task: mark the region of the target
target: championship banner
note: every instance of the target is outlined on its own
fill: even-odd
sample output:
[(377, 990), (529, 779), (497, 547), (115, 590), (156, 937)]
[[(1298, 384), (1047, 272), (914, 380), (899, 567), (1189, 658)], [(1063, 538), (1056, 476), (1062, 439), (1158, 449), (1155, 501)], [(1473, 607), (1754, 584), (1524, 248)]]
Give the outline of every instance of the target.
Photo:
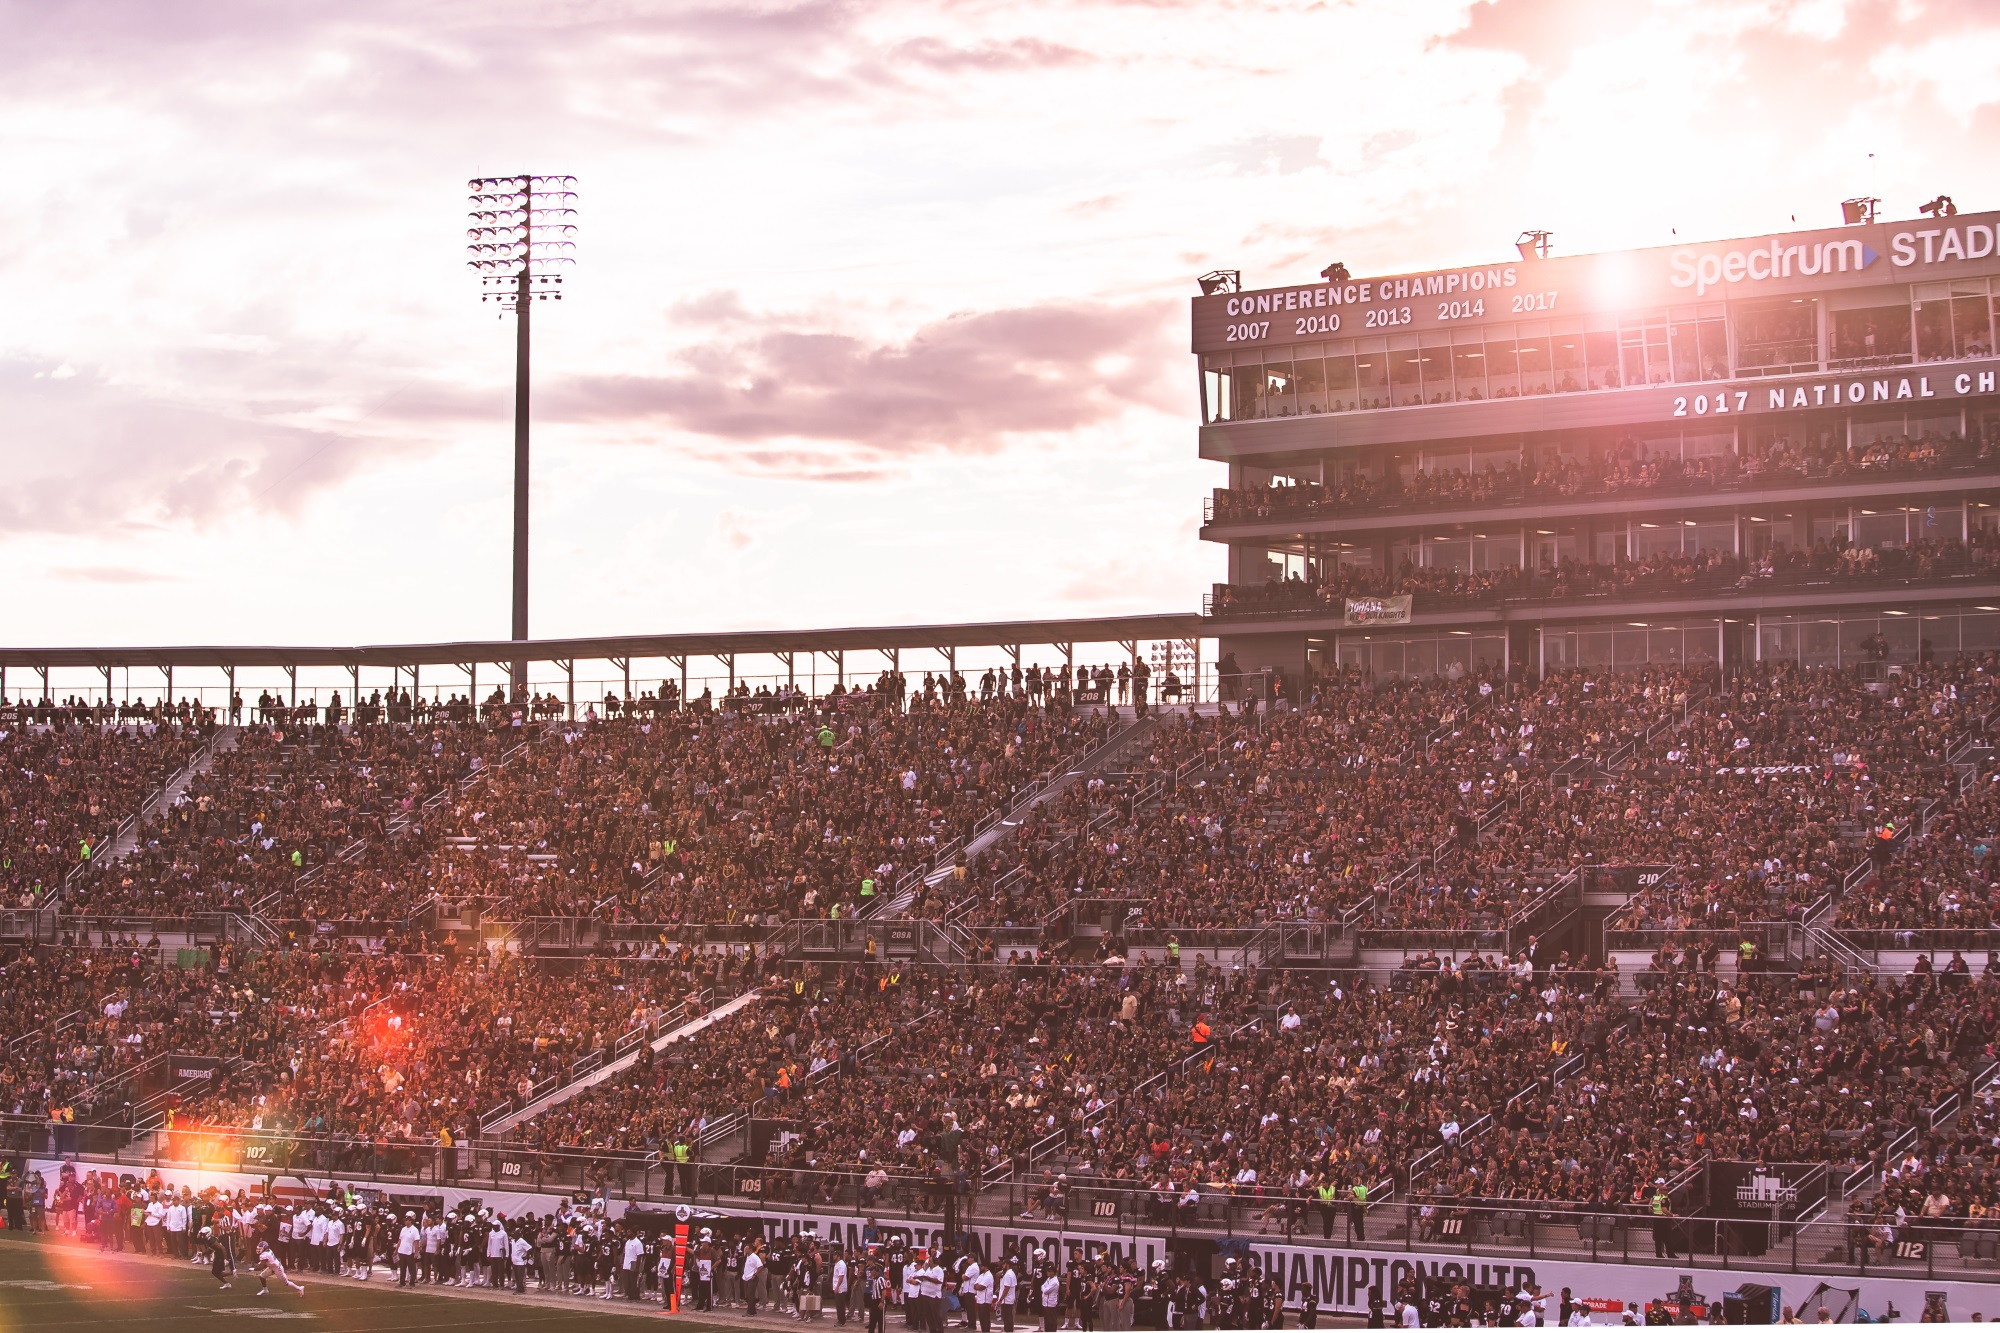
[(1406, 624), (1410, 622), (1412, 611), (1412, 595), (1405, 594), (1396, 596), (1347, 598), (1345, 602), (1345, 624), (1351, 626), (1392, 625)]

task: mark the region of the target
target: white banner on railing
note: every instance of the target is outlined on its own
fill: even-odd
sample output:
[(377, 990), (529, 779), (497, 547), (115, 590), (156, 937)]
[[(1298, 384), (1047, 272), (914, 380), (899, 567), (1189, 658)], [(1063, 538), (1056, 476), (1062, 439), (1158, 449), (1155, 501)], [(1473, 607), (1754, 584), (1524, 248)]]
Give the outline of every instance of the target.
[[(1316, 1293), (1322, 1311), (1366, 1313), (1374, 1291), (1388, 1298), (1405, 1277), (1555, 1292), (1565, 1288), (1607, 1310), (1613, 1301), (1643, 1309), (1645, 1302), (1668, 1300), (1686, 1277), (1695, 1292), (1713, 1303), (1747, 1283), (1779, 1288), (1786, 1303), (1797, 1305), (1823, 1281), (1845, 1290), (1860, 1288), (1860, 1305), (1879, 1320), (1891, 1302), (1910, 1320), (1924, 1309), (1926, 1292), (1944, 1291), (1953, 1318), (2000, 1313), (2000, 1283), (1925, 1279), (1920, 1270), (1907, 1279), (1831, 1274), (1816, 1276), (1742, 1266), (1697, 1268), (1651, 1257), (1652, 1237), (1642, 1218), (1634, 1222), (1630, 1257), (1608, 1245), (1603, 1259), (1530, 1257), (1521, 1243), (1485, 1242), (1480, 1253), (1322, 1245), (1299, 1235), (1288, 1243), (1257, 1235), (1225, 1236), (1211, 1231), (1176, 1232), (1143, 1227), (1123, 1234), (1018, 1220), (992, 1222), (974, 1218), (960, 1223), (987, 1260), (1041, 1249), (1061, 1264), (1103, 1255), (1130, 1260), (1141, 1269), (1176, 1252), (1233, 1246), (1265, 1272), (1283, 1273), (1289, 1305), (1296, 1307), (1308, 1286)], [(865, 1220), (850, 1214), (711, 1206), (726, 1216), (760, 1216), (770, 1237), (807, 1232), (848, 1245), (859, 1246)], [(877, 1233), (928, 1247), (944, 1243), (941, 1224), (890, 1220), (877, 1222)]]

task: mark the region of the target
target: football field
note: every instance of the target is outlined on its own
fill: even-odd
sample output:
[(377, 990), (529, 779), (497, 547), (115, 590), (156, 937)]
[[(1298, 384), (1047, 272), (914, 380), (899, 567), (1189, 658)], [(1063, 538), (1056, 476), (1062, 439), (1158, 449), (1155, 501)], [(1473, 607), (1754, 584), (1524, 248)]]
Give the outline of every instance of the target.
[(743, 1333), (749, 1322), (725, 1325), (663, 1315), (658, 1304), (631, 1306), (623, 1302), (399, 1290), (380, 1270), (368, 1284), (295, 1275), (307, 1288), (303, 1298), (274, 1283), (271, 1295), (257, 1297), (258, 1279), (250, 1272), (238, 1273), (229, 1291), (220, 1290), (206, 1269), (183, 1263), (100, 1255), (95, 1247), (9, 1239), (0, 1240), (0, 1333), (47, 1329), (211, 1330), (264, 1325), (361, 1333), (395, 1333), (399, 1330), (495, 1328), (514, 1333), (562, 1333), (584, 1329), (613, 1333), (650, 1323), (692, 1333)]

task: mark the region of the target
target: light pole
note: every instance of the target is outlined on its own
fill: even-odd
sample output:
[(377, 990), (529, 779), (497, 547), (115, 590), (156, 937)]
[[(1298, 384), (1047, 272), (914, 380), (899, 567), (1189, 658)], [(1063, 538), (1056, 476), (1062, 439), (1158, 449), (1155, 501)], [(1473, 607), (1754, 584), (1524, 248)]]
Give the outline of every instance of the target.
[[(468, 228), (468, 266), (482, 277), (482, 302), (492, 301), (517, 315), (515, 418), (515, 447), (511, 639), (522, 642), (528, 638), (530, 336), (532, 303), (539, 300), (561, 300), (561, 267), (574, 264), (574, 176), (520, 175), (469, 180), (472, 225)], [(526, 661), (512, 663), (512, 693), (516, 700), (526, 697)]]

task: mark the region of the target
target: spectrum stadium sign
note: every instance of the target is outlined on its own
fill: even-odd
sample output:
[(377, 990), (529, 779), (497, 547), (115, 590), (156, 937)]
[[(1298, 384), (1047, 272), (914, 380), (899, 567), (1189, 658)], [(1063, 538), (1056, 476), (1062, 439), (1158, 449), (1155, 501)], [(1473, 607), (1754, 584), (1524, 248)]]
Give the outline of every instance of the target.
[(1193, 298), (1193, 351), (1201, 353), (1335, 336), (1348, 337), (1471, 326), (1489, 322), (1642, 309), (1690, 303), (1810, 294), (1837, 289), (1938, 280), (1969, 274), (2000, 247), (2000, 212), (1915, 223), (1888, 223), (1779, 234), (1741, 240), (1514, 262), (1341, 282), (1329, 282)]

